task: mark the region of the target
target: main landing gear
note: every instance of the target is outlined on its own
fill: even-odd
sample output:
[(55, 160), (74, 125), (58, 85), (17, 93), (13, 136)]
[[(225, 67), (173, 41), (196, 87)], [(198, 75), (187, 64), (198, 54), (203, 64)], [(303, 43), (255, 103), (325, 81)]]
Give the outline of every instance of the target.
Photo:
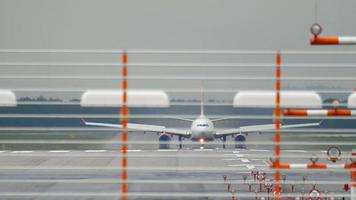
[(179, 149), (182, 149), (183, 145), (182, 144), (182, 136), (178, 136), (179, 144)]
[(226, 147), (226, 136), (224, 136), (222, 137), (223, 145), (223, 149), (227, 148)]

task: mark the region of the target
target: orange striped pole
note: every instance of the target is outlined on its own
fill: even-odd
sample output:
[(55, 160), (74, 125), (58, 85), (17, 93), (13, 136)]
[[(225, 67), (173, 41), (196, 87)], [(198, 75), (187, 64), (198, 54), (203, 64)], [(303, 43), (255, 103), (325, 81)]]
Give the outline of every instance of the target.
[(127, 142), (128, 138), (127, 133), (127, 125), (128, 121), (127, 117), (128, 113), (127, 100), (127, 89), (128, 85), (127, 78), (128, 71), (127, 66), (128, 59), (126, 51), (124, 50), (122, 57), (122, 62), (123, 66), (122, 71), (122, 78), (123, 76), (122, 83), (122, 134), (122, 184), (122, 200), (127, 200), (127, 195), (128, 189), (127, 180), (128, 176), (127, 171)]
[(354, 116), (356, 115), (356, 111), (355, 110), (341, 109), (320, 110), (314, 110), (296, 109), (287, 109), (282, 113), (286, 116)]
[(351, 163), (341, 164), (335, 164), (317, 163), (304, 164), (296, 163), (284, 163), (277, 166), (273, 166), (272, 164), (271, 168), (276, 169), (317, 169), (323, 170), (321, 169), (343, 169), (348, 170), (352, 172), (356, 172), (356, 164)]
[[(281, 149), (280, 151), (281, 133), (280, 135), (281, 121), (280, 119), (281, 115), (281, 111), (280, 104), (281, 98), (280, 94), (281, 86), (281, 56), (279, 52), (278, 52), (276, 56), (276, 83), (275, 90), (276, 88), (275, 107), (275, 163), (272, 164), (278, 167), (279, 167), (280, 163), (280, 157)], [(275, 198), (276, 200), (280, 200), (280, 194), (281, 190), (280, 183), (281, 175), (279, 170), (275, 170), (275, 179), (276, 183), (275, 190)]]
[(336, 36), (315, 36), (311, 38), (310, 43), (312, 45), (355, 45), (356, 43), (356, 37), (337, 36)]

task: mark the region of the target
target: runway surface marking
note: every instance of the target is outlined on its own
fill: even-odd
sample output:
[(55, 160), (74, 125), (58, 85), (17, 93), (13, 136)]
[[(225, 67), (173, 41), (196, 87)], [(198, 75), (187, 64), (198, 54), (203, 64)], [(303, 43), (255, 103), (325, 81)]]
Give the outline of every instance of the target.
[(108, 152), (106, 150), (85, 150), (86, 153), (99, 153)]
[(250, 160), (244, 158), (240, 158), (241, 162), (246, 163), (250, 163)]
[(259, 149), (251, 149), (248, 151), (259, 152), (268, 152), (271, 150)]
[(71, 151), (68, 150), (53, 150), (48, 152), (52, 153), (67, 153)]
[(128, 149), (127, 152), (141, 152), (143, 150), (137, 149)]
[(299, 153), (304, 153), (308, 151), (303, 150), (285, 150), (285, 152)]
[(264, 160), (262, 161), (264, 162), (266, 166), (270, 166), (271, 165), (268, 161)]
[(236, 161), (237, 159), (232, 158), (228, 158), (226, 159), (222, 159), (220, 160), (227, 161)]
[[(249, 169), (255, 169), (255, 165), (246, 165), (246, 168)], [(260, 166), (261, 166), (261, 165), (260, 164)]]
[(213, 151), (213, 149), (192, 149), (195, 151)]
[(258, 158), (254, 158), (249, 160), (256, 161), (262, 161), (266, 159)]
[(178, 151), (178, 149), (157, 149), (158, 152), (174, 152)]
[(33, 153), (33, 151), (13, 151), (10, 153)]
[(242, 154), (235, 154), (235, 156), (239, 158), (244, 157), (246, 156)]

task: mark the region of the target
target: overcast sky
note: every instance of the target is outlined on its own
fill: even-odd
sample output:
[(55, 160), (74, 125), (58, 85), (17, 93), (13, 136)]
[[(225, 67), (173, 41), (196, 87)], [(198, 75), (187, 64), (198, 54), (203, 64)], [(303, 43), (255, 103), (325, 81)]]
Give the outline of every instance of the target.
[[(310, 34), (309, 29), (315, 18), (314, 6), (316, 1), (310, 0), (240, 0), (86, 0), (0, 0), (0, 48), (39, 49), (170, 49), (247, 50), (356, 50), (356, 46), (336, 47), (313, 47), (309, 45)], [(323, 35), (356, 35), (356, 0), (323, 0), (318, 2), (318, 21), (324, 28)], [(103, 81), (23, 80), (8, 79), (0, 81), (4, 88), (42, 88), (46, 87), (59, 88), (112, 88), (120, 84), (116, 81)], [(210, 71), (206, 68), (192, 69), (171, 69), (153, 68), (148, 70), (142, 69), (130, 69), (130, 75), (201, 75), (205, 76), (218, 75), (224, 76), (233, 75), (253, 75), (257, 73), (264, 75), (273, 75), (273, 71), (267, 71), (254, 69), (244, 70), (235, 70), (217, 69)], [(69, 67), (55, 68), (34, 67), (30, 68), (16, 67), (3, 67), (1, 71), (3, 75), (31, 74), (70, 75), (74, 74), (89, 75), (110, 75), (120, 72), (119, 68), (78, 68), (74, 69)], [(106, 62), (119, 62), (121, 58), (117, 55), (104, 56), (82, 55), (1, 55), (0, 60), (5, 61), (30, 61), (36, 62), (45, 61), (66, 62), (70, 61), (91, 62), (97, 61)], [(150, 61), (185, 62), (266, 62), (273, 63), (273, 57), (254, 58), (232, 57), (213, 57), (204, 56), (193, 58), (171, 57), (167, 58), (160, 55), (150, 57), (130, 55), (130, 62), (146, 62)], [(162, 85), (173, 88), (199, 87), (198, 82), (155, 81), (147, 82), (138, 81), (130, 84), (131, 87), (142, 88), (160, 88)], [(206, 81), (207, 87), (246, 89), (250, 88), (273, 89), (273, 83), (212, 82)], [(356, 62), (356, 57), (316, 57), (309, 58), (303, 57), (284, 59), (293, 62), (307, 63), (312, 62), (319, 63), (332, 62), (336, 63), (349, 62)], [(354, 75), (356, 70), (320, 70), (306, 73), (313, 75), (338, 75), (343, 76)], [(337, 87), (353, 88), (355, 81), (346, 83), (335, 82), (327, 84)], [(305, 70), (300, 71), (286, 72), (296, 76), (306, 75)], [(326, 83), (317, 83), (305, 82), (300, 84), (322, 85)]]

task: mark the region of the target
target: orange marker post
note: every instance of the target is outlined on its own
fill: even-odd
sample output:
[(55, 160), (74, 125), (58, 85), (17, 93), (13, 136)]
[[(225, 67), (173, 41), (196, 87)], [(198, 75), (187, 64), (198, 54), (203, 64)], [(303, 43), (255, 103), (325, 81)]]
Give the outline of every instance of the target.
[(122, 71), (122, 119), (122, 169), (122, 200), (127, 200), (127, 196), (128, 188), (127, 181), (128, 177), (127, 168), (128, 163), (127, 160), (127, 149), (128, 151), (127, 142), (128, 138), (127, 131), (127, 125), (128, 121), (127, 114), (128, 116), (127, 97), (127, 91), (128, 85), (127, 78), (128, 72), (127, 65), (128, 59), (126, 51), (124, 50), (122, 57), (122, 62), (123, 66)]
[[(280, 120), (281, 115), (281, 111), (280, 104), (281, 98), (280, 94), (281, 86), (281, 56), (279, 52), (278, 52), (276, 56), (276, 83), (275, 87), (276, 91), (275, 102), (275, 150), (275, 163), (272, 164), (278, 167), (280, 166), (280, 154), (281, 150), (280, 148), (281, 136), (280, 132), (281, 124), (281, 118)], [(280, 200), (280, 196), (281, 190), (280, 183), (281, 175), (279, 170), (275, 170), (275, 179), (276, 183), (275, 190), (275, 198), (276, 200)]]

